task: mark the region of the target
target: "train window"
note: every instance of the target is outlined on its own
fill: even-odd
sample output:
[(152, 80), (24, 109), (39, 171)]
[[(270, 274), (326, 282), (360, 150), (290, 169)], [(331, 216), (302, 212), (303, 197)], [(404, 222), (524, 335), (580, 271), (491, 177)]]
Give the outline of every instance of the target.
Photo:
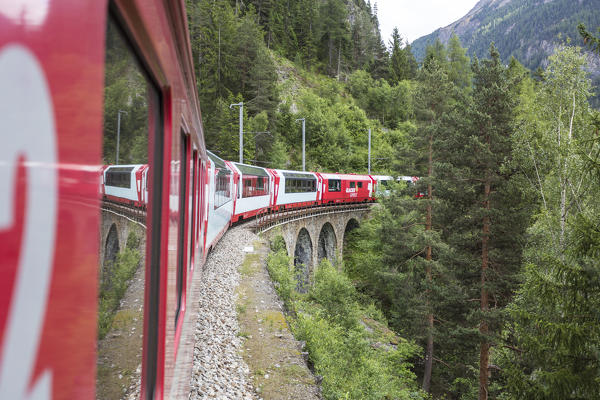
[(263, 196), (267, 194), (269, 190), (268, 174), (264, 168), (257, 167), (236, 163), (235, 165), (240, 171), (244, 178), (242, 181), (241, 193), (243, 198), (258, 196)]
[(329, 179), (328, 182), (328, 191), (331, 192), (337, 192), (341, 191), (341, 180), (339, 179)]
[[(104, 201), (101, 222), (100, 241), (99, 288), (96, 399), (132, 397), (141, 379), (142, 362), (146, 371), (145, 391), (147, 397), (153, 397), (156, 374), (156, 351), (158, 340), (158, 293), (160, 249), (162, 168), (151, 168), (162, 163), (162, 101), (159, 93), (140, 62), (116, 13), (111, 10), (106, 27), (105, 75), (102, 153), (102, 161), (105, 166), (105, 201), (110, 196), (112, 204)], [(134, 173), (144, 169), (143, 164), (151, 165), (146, 173)], [(146, 209), (151, 209), (152, 221), (146, 219)], [(142, 361), (144, 341), (147, 347), (146, 358)], [(152, 236), (147, 236), (146, 226), (152, 226)], [(121, 226), (128, 226), (128, 235), (121, 232)], [(154, 189), (146, 197), (144, 187)], [(147, 291), (149, 303), (144, 304)], [(110, 210), (117, 210), (121, 217)]]
[(216, 209), (231, 201), (231, 195), (230, 191), (231, 181), (231, 171), (226, 166), (223, 160), (208, 151), (209, 157), (215, 168), (215, 172), (216, 176), (215, 180), (214, 203), (214, 209)]
[(363, 183), (362, 182), (358, 182), (358, 184), (357, 182), (358, 188), (362, 188), (363, 187)]
[(289, 172), (284, 172), (283, 174), (285, 178), (285, 193), (311, 192), (316, 191), (316, 180), (312, 174), (295, 173)]
[(185, 293), (185, 276), (186, 246), (185, 235), (187, 230), (186, 225), (187, 193), (189, 154), (190, 138), (181, 131), (180, 138), (180, 159), (179, 184), (179, 221), (178, 244), (178, 261), (176, 285), (176, 294), (177, 302), (174, 323), (176, 327), (179, 319)]
[(132, 175), (131, 173), (134, 167), (109, 167), (105, 173), (105, 185), (110, 186), (124, 188), (132, 188)]
[(355, 188), (356, 186), (356, 182), (352, 182), (354, 181), (350, 182), (350, 188)]
[(198, 155), (198, 151), (194, 149), (191, 164), (192, 171), (190, 175), (190, 185), (191, 189), (189, 198), (188, 209), (188, 215), (190, 216), (188, 241), (190, 241), (189, 260), (189, 267), (191, 270), (193, 263), (193, 259), (195, 248), (196, 239), (195, 235), (196, 223), (196, 216), (199, 211), (197, 201), (197, 173)]

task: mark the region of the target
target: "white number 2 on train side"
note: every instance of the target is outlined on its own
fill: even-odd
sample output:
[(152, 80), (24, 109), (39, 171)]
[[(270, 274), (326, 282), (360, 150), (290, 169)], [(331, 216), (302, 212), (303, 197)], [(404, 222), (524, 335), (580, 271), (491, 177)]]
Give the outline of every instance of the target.
[(25, 47), (14, 44), (0, 48), (0, 231), (11, 229), (16, 222), (14, 214), (17, 206), (15, 202), (17, 185), (16, 178), (20, 160), (24, 163), (26, 174), (24, 216), (17, 268), (4, 331), (0, 364), (0, 399), (24, 399), (33, 400), (50, 399), (52, 394), (52, 376), (49, 370), (42, 371), (36, 381), (32, 382), (35, 365), (37, 360), (47, 306), (54, 251), (58, 194), (56, 137), (52, 103), (47, 83), (42, 68), (33, 54)]

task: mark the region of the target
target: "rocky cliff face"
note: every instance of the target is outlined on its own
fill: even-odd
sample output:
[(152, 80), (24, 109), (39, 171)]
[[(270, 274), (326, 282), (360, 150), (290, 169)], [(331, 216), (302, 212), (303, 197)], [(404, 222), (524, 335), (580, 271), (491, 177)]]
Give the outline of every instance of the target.
[[(438, 39), (445, 44), (454, 32), (471, 56), (487, 57), (490, 43), (494, 42), (504, 60), (508, 61), (513, 55), (524, 65), (533, 70), (539, 66), (546, 67), (547, 59), (557, 46), (570, 39), (571, 44), (584, 45), (576, 29), (577, 23), (582, 22), (594, 32), (600, 24), (600, 0), (481, 0), (461, 19), (428, 35), (415, 40), (412, 44), (412, 48), (418, 60), (423, 60), (426, 46)], [(600, 80), (600, 58), (590, 53), (590, 69), (595, 80)]]

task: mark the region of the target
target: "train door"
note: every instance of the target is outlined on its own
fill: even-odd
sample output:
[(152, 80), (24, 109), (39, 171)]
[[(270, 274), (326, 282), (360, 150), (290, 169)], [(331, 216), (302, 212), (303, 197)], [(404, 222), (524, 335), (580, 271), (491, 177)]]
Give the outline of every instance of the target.
[(190, 194), (188, 212), (189, 218), (190, 216), (188, 239), (189, 237), (189, 270), (193, 272), (194, 266), (194, 261), (196, 246), (196, 232), (195, 234), (197, 223), (196, 219), (198, 214), (197, 193), (198, 186), (197, 184), (198, 162), (198, 151), (194, 148), (192, 155), (191, 163), (190, 184), (191, 189)]
[(207, 170), (205, 161), (199, 158), (198, 163), (198, 190), (197, 197), (198, 206), (196, 232), (196, 239), (197, 247), (200, 253), (199, 256), (201, 261), (204, 261), (204, 256), (205, 252), (204, 245), (204, 238), (206, 233), (204, 220), (205, 221), (207, 213), (206, 210), (206, 182)]
[(187, 267), (189, 259), (188, 256), (188, 233), (189, 235), (188, 220), (189, 195), (190, 155), (191, 139), (183, 130), (180, 135), (180, 151), (179, 200), (179, 208), (177, 250), (176, 292), (176, 309), (174, 322), (176, 331), (178, 331), (183, 321), (182, 315), (185, 309)]

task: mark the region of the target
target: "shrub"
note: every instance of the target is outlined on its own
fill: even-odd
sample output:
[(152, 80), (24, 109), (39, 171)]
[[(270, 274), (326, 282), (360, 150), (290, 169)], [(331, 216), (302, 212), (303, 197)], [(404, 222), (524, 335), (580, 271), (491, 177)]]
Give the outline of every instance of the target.
[(288, 317), (294, 334), (298, 340), (304, 341), (316, 374), (322, 376), (322, 393), (324, 399), (423, 399), (427, 397), (417, 387), (411, 365), (408, 361), (419, 351), (417, 346), (401, 339), (395, 345), (391, 345), (372, 330), (365, 329), (362, 319), (373, 316), (387, 327), (384, 316), (371, 305), (365, 308), (360, 304), (359, 295), (349, 279), (325, 260), (317, 269), (314, 279), (314, 283), (307, 295), (301, 295), (295, 291), (297, 283), (291, 263), (283, 244), (270, 244), (275, 251), (268, 256), (268, 269), (278, 292), (288, 308), (294, 311), (294, 315)]
[(137, 248), (139, 244), (139, 240), (135, 234), (131, 232), (128, 238), (125, 250), (118, 254), (113, 268), (111, 269), (112, 275), (100, 289), (99, 298), (98, 321), (98, 336), (100, 340), (106, 335), (111, 328), (114, 315), (120, 304), (121, 300), (129, 286), (129, 282), (135, 273), (142, 259), (141, 255)]

